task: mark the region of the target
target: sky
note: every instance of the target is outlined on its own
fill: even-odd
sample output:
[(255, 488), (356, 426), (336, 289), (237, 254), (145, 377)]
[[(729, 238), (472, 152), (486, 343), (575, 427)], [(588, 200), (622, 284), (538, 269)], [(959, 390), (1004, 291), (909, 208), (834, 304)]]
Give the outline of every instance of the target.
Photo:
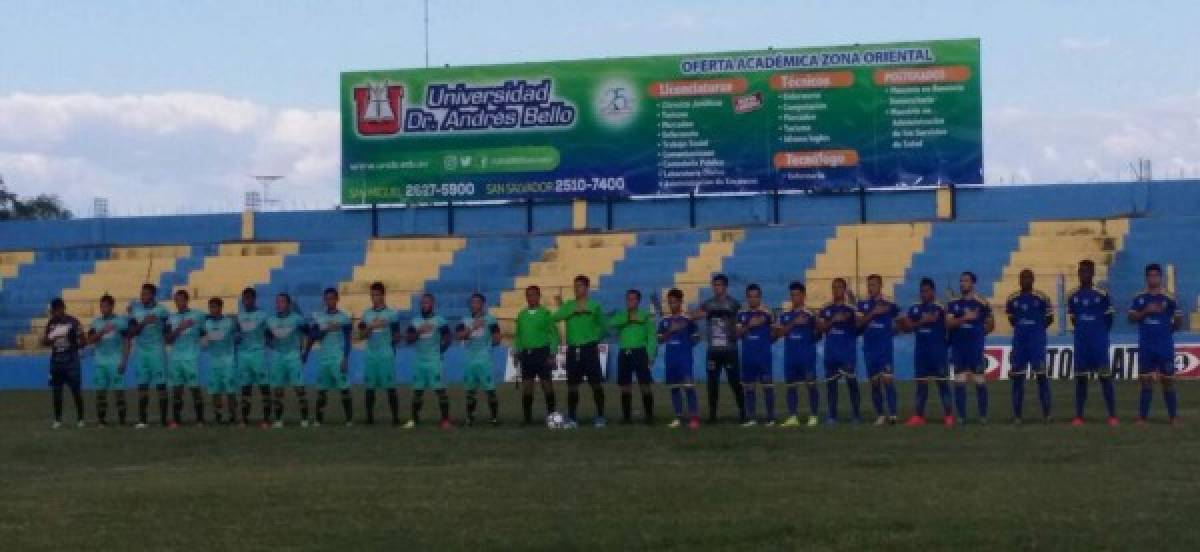
[[(90, 215), (94, 196), (107, 197), (113, 215), (238, 211), (256, 173), (287, 175), (270, 190), (282, 208), (329, 208), (337, 204), (340, 178), (338, 75), (347, 70), (421, 67), (426, 65), (421, 0), (55, 1), (0, 0), (0, 173), (9, 189), (23, 195), (55, 192), (80, 216)], [(1193, 0), (1038, 0), (705, 1), (429, 0), (429, 60), (432, 66), (457, 65), (971, 37), (982, 39), (985, 174), (988, 183), (1085, 182), (1130, 178), (1129, 162), (1141, 157), (1153, 160), (1156, 177), (1200, 177), (1200, 3)]]

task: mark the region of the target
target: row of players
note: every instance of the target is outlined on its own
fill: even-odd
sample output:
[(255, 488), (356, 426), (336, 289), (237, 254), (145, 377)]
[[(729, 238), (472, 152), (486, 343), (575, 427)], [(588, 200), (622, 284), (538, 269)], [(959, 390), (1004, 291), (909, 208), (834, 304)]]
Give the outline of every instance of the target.
[[(907, 425), (923, 425), (930, 383), (936, 383), (947, 425), (966, 422), (968, 382), (975, 384), (980, 422), (989, 416), (983, 345), (994, 324), (990, 304), (975, 291), (976, 275), (963, 272), (958, 297), (944, 305), (937, 302), (934, 282), (922, 279), (919, 301), (904, 311), (882, 294), (882, 278), (868, 276), (868, 298), (855, 302), (842, 278), (832, 281), (832, 301), (816, 311), (805, 306), (806, 286), (796, 281), (789, 286), (790, 307), (778, 314), (763, 306), (761, 288), (753, 283), (745, 291), (745, 308), (728, 293), (728, 278), (717, 274), (712, 281), (713, 296), (686, 313), (682, 291), (671, 289), (666, 313), (652, 300), (660, 320), (641, 306), (641, 292), (628, 290), (625, 308), (609, 315), (589, 295), (590, 280), (583, 275), (574, 278), (574, 298), (552, 311), (541, 305), (540, 289), (526, 288), (527, 307), (518, 314), (512, 351), (521, 372), (524, 420), (531, 423), (534, 391), (540, 381), (549, 415), (558, 415), (551, 377), (561, 321), (566, 329), (567, 427), (575, 427), (580, 385), (587, 381), (595, 402), (597, 427), (606, 425), (599, 343), (616, 333), (623, 422), (631, 422), (633, 383), (638, 382), (647, 423), (654, 421), (651, 367), (661, 345), (675, 417), (670, 426), (700, 426), (693, 368), (693, 346), (706, 340), (709, 420), (716, 421), (721, 372), (725, 372), (744, 426), (758, 425), (757, 396), (762, 390), (767, 426), (776, 424), (771, 345), (783, 339), (787, 414), (783, 426), (799, 426), (799, 386), (808, 388), (809, 426), (820, 424), (818, 381), (826, 383), (829, 424), (838, 418), (838, 380), (846, 380), (853, 420), (860, 420), (860, 392), (855, 368), (859, 335), (878, 425), (897, 423), (897, 403), (893, 372), (893, 338), (898, 333), (915, 333), (914, 364), (917, 385), (915, 411)], [(138, 394), (138, 428), (146, 427), (151, 387), (156, 387), (162, 424), (173, 428), (180, 423), (185, 389), (190, 388), (197, 420), (204, 420), (204, 397), (199, 385), (198, 358), (202, 350), (209, 356), (209, 388), (218, 424), (238, 421), (237, 394), (240, 390), (240, 423), (249, 422), (253, 389), (260, 389), (263, 426), (282, 427), (284, 390), (291, 387), (298, 398), (302, 425), (322, 424), (329, 391), (339, 391), (346, 421), (354, 418), (347, 374), (354, 328), (365, 342), (366, 421), (372, 424), (377, 391), (385, 390), (393, 422), (399, 424), (394, 348), (403, 343), (414, 345), (412, 415), (404, 427), (417, 425), (427, 390), (436, 393), (443, 427), (450, 427), (449, 402), (442, 377), (442, 355), (456, 338), (465, 346), (466, 422), (474, 424), (479, 391), (486, 395), (492, 423), (496, 423), (498, 408), (490, 349), (500, 344), (500, 329), (480, 293), (470, 297), (470, 313), (454, 327), (434, 312), (434, 296), (422, 295), (419, 315), (402, 326), (398, 312), (386, 306), (384, 285), (375, 282), (370, 289), (372, 305), (356, 322), (338, 307), (338, 292), (331, 288), (324, 292), (324, 310), (302, 317), (287, 294), (277, 295), (274, 315), (258, 310), (254, 289), (243, 290), (239, 314), (225, 317), (221, 299), (210, 299), (207, 314), (189, 308), (187, 292), (176, 291), (174, 314), (155, 301), (156, 288), (147, 283), (126, 316), (115, 315), (112, 297), (101, 298), (101, 314), (86, 330), (55, 299), (43, 342), (50, 347), (55, 427), (61, 426), (62, 387), (70, 388), (81, 421), (79, 350), (94, 345), (98, 423), (106, 425), (108, 392), (114, 392), (119, 422), (125, 422), (124, 370), (131, 356), (135, 359)], [(1138, 422), (1146, 421), (1154, 379), (1160, 379), (1170, 422), (1177, 422), (1173, 334), (1183, 321), (1174, 299), (1163, 288), (1161, 266), (1146, 266), (1146, 290), (1134, 299), (1127, 317), (1138, 325), (1141, 389)], [(1111, 425), (1118, 424), (1108, 350), (1114, 311), (1107, 294), (1094, 284), (1094, 263), (1084, 260), (1078, 267), (1079, 286), (1069, 294), (1067, 307), (1074, 329), (1076, 392), (1074, 425), (1082, 425), (1089, 375), (1098, 375)], [(1044, 420), (1050, 421), (1051, 397), (1046, 368), (1046, 329), (1054, 320), (1050, 298), (1035, 289), (1033, 272), (1026, 270), (1019, 275), (1020, 288), (1003, 305), (1014, 329), (1011, 362), (1013, 420), (1022, 422), (1025, 379), (1035, 377)], [(315, 417), (310, 421), (302, 368), (315, 344), (320, 344)], [(817, 376), (816, 344), (824, 339), (824, 376)], [(168, 383), (174, 403), (168, 418)], [(707, 321), (702, 337), (697, 320)]]

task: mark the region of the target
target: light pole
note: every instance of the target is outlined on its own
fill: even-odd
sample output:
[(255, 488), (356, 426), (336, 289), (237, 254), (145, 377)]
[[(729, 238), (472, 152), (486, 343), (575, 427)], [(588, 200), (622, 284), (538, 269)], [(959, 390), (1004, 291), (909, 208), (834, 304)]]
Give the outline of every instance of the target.
[[(256, 203), (264, 209), (270, 206), (280, 204), (279, 200), (270, 196), (270, 188), (271, 184), (283, 179), (284, 175), (267, 175), (252, 175), (252, 178), (256, 180), (261, 186), (262, 190), (257, 202)], [(247, 196), (248, 203), (250, 199), (250, 195)]]

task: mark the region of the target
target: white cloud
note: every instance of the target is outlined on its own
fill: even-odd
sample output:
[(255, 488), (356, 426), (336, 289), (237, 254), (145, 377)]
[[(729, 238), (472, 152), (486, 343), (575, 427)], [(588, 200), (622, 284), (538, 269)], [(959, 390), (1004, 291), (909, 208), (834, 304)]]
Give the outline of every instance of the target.
[(178, 92), (154, 95), (101, 96), (92, 94), (52, 95), (14, 94), (0, 97), (0, 172), (9, 188), (21, 194), (56, 193), (78, 214), (89, 215), (94, 196), (108, 196), (113, 214), (140, 214), (237, 210), (241, 206), (243, 193), (255, 186), (250, 175), (268, 173), (286, 175), (286, 179), (271, 191), (289, 208), (329, 208), (338, 200), (340, 146), (338, 114), (334, 111), (310, 111), (295, 109), (272, 109), (250, 101), (209, 94)]
[(1195, 177), (1200, 175), (1200, 125), (1195, 124), (1200, 115), (1200, 98), (1193, 96), (1169, 96), (1129, 106), (1122, 111), (1048, 111), (1012, 106), (989, 109), (985, 112), (985, 175), (988, 182), (1013, 181), (1040, 182), (1129, 179), (1129, 164), (1139, 158), (1150, 159), (1154, 164), (1156, 178)]
[[(256, 189), (251, 174), (282, 174), (287, 178), (271, 189), (284, 208), (329, 208), (339, 201), (340, 117), (334, 110), (273, 109), (250, 101), (206, 94), (172, 93), (157, 95), (102, 96), (87, 94), (47, 96), (24, 94), (0, 95), (0, 173), (9, 187), (20, 194), (57, 193), (78, 214), (89, 215), (93, 196), (108, 197), (114, 214), (142, 214), (239, 210), (245, 190)], [(1187, 94), (1133, 104), (1118, 111), (1050, 110), (1014, 105), (991, 107), (985, 111), (985, 174), (988, 182), (1053, 182), (1128, 178), (1128, 163), (1140, 157), (1152, 159), (1157, 177), (1200, 176), (1200, 95)]]
[(151, 95), (100, 96), (91, 94), (44, 96), (19, 93), (0, 98), (0, 136), (18, 137), (52, 142), (63, 139), (72, 128), (84, 123), (99, 124), (112, 124), (131, 129), (163, 135), (199, 128), (213, 128), (228, 132), (243, 132), (260, 122), (266, 114), (266, 110), (246, 100), (239, 100), (213, 95), (182, 92)]
[(1111, 40), (1106, 38), (1090, 38), (1068, 37), (1064, 37), (1060, 39), (1059, 44), (1062, 49), (1070, 51), (1088, 51), (1102, 49), (1107, 47), (1111, 44)]

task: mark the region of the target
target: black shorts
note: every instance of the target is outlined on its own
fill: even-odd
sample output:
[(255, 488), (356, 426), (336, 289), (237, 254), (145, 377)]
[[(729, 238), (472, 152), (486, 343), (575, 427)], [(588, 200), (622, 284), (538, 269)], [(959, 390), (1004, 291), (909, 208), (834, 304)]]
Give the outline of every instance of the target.
[(66, 385), (69, 387), (79, 387), (81, 384), (81, 369), (79, 361), (67, 363), (51, 363), (49, 378), (49, 385), (54, 386)]
[(620, 351), (618, 358), (618, 368), (617, 383), (622, 386), (632, 384), (635, 375), (639, 384), (649, 384), (653, 382), (647, 351), (643, 348), (632, 349)]
[(729, 377), (736, 377), (740, 366), (739, 357), (737, 349), (715, 351), (709, 350), (707, 357), (707, 370), (710, 372), (725, 370)]
[(551, 351), (549, 347), (542, 347), (540, 348), (521, 350), (518, 355), (518, 361), (520, 368), (520, 376), (523, 381), (532, 381), (539, 378), (543, 381), (551, 381), (553, 368), (551, 362), (552, 362)]
[(578, 384), (586, 379), (590, 383), (599, 384), (604, 382), (604, 376), (600, 361), (599, 351), (597, 342), (576, 346), (569, 346), (567, 350), (566, 363), (567, 380), (569, 384), (574, 385)]

